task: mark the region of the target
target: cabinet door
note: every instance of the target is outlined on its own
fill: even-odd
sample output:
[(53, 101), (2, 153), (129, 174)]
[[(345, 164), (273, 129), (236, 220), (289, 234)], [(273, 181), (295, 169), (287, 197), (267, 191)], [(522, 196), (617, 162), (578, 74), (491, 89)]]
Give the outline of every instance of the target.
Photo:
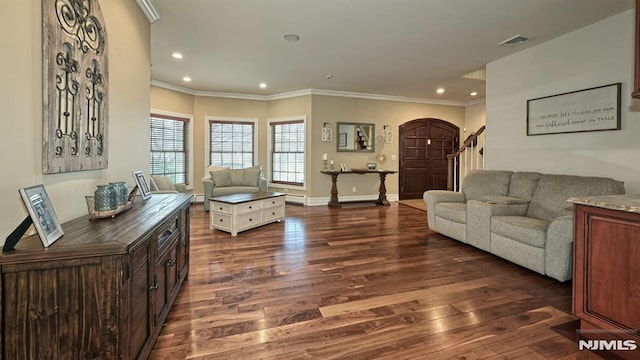
[(137, 359), (143, 351), (149, 351), (150, 349), (154, 331), (153, 326), (153, 316), (151, 303), (152, 299), (150, 294), (153, 290), (152, 278), (153, 272), (153, 244), (148, 238), (144, 243), (131, 254), (131, 275), (130, 279), (131, 287), (131, 295), (129, 303), (130, 321), (130, 334), (129, 359)]
[(174, 242), (172, 246), (156, 260), (154, 279), (155, 297), (155, 324), (160, 327), (168, 315), (173, 300), (173, 296), (177, 291), (178, 280), (177, 261), (176, 257), (177, 253), (177, 242)]
[(185, 279), (188, 273), (189, 257), (189, 245), (190, 241), (189, 237), (190, 233), (189, 228), (190, 218), (189, 209), (188, 207), (181, 211), (180, 222), (180, 237), (178, 242), (177, 259), (177, 268), (179, 276), (179, 281)]

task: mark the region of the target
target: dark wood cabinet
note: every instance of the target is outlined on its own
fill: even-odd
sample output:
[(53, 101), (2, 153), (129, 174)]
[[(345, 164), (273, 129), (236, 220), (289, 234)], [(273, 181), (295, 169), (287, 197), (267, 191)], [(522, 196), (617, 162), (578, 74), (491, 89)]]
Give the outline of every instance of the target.
[(103, 359), (130, 359), (147, 358), (185, 278), (188, 274), (189, 228), (189, 206), (191, 195), (155, 195), (145, 202), (136, 202), (132, 209), (112, 219), (90, 220), (85, 216), (63, 224), (64, 236), (45, 250), (36, 236), (22, 239), (15, 250), (0, 255), (0, 323), (2, 327), (1, 355), (3, 359), (49, 358), (60, 359), (98, 358)]
[[(587, 339), (608, 341), (621, 340), (632, 340), (640, 347), (640, 311), (640, 228), (640, 213), (576, 204), (575, 209), (574, 273), (573, 288), (573, 311), (580, 319), (580, 335)], [(622, 358), (637, 358), (637, 351), (616, 351)]]

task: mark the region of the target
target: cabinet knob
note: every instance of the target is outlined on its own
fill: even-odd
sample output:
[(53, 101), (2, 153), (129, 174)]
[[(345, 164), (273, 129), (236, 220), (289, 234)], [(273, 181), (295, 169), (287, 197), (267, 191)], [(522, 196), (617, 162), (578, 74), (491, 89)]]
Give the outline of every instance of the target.
[(249, 206), (249, 209), (252, 209), (252, 206)]
[(154, 284), (150, 286), (149, 290), (151, 291), (155, 291), (158, 290), (159, 286), (158, 283), (154, 283)]
[(249, 218), (250, 223), (252, 220), (252, 218)]
[(223, 219), (219, 219), (220, 222), (223, 222)]
[(223, 207), (220, 207), (219, 210), (223, 210)]
[(275, 212), (272, 212), (272, 215), (275, 215)]

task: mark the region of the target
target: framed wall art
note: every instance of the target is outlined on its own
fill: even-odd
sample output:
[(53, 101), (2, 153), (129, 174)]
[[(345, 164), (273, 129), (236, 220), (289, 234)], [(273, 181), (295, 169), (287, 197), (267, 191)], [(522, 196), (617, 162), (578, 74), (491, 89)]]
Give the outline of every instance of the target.
[(527, 136), (538, 135), (611, 130), (617, 130), (621, 129), (620, 107), (621, 101), (620, 97), (621, 89), (621, 83), (612, 84), (565, 93), (533, 99), (527, 101)]
[(105, 24), (98, 0), (42, 0), (43, 8), (42, 18), (43, 38), (43, 173), (48, 174), (99, 169), (108, 168), (108, 89), (109, 81), (107, 43)]

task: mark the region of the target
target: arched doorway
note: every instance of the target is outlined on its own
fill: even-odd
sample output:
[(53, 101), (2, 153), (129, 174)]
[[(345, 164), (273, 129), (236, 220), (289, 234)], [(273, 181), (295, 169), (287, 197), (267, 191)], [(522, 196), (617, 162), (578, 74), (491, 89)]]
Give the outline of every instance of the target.
[(447, 155), (452, 153), (459, 148), (459, 127), (440, 119), (430, 118), (411, 120), (399, 127), (400, 143), (400, 152), (399, 177), (400, 183), (399, 196), (400, 200), (422, 198), (424, 191), (435, 189), (447, 189)]

